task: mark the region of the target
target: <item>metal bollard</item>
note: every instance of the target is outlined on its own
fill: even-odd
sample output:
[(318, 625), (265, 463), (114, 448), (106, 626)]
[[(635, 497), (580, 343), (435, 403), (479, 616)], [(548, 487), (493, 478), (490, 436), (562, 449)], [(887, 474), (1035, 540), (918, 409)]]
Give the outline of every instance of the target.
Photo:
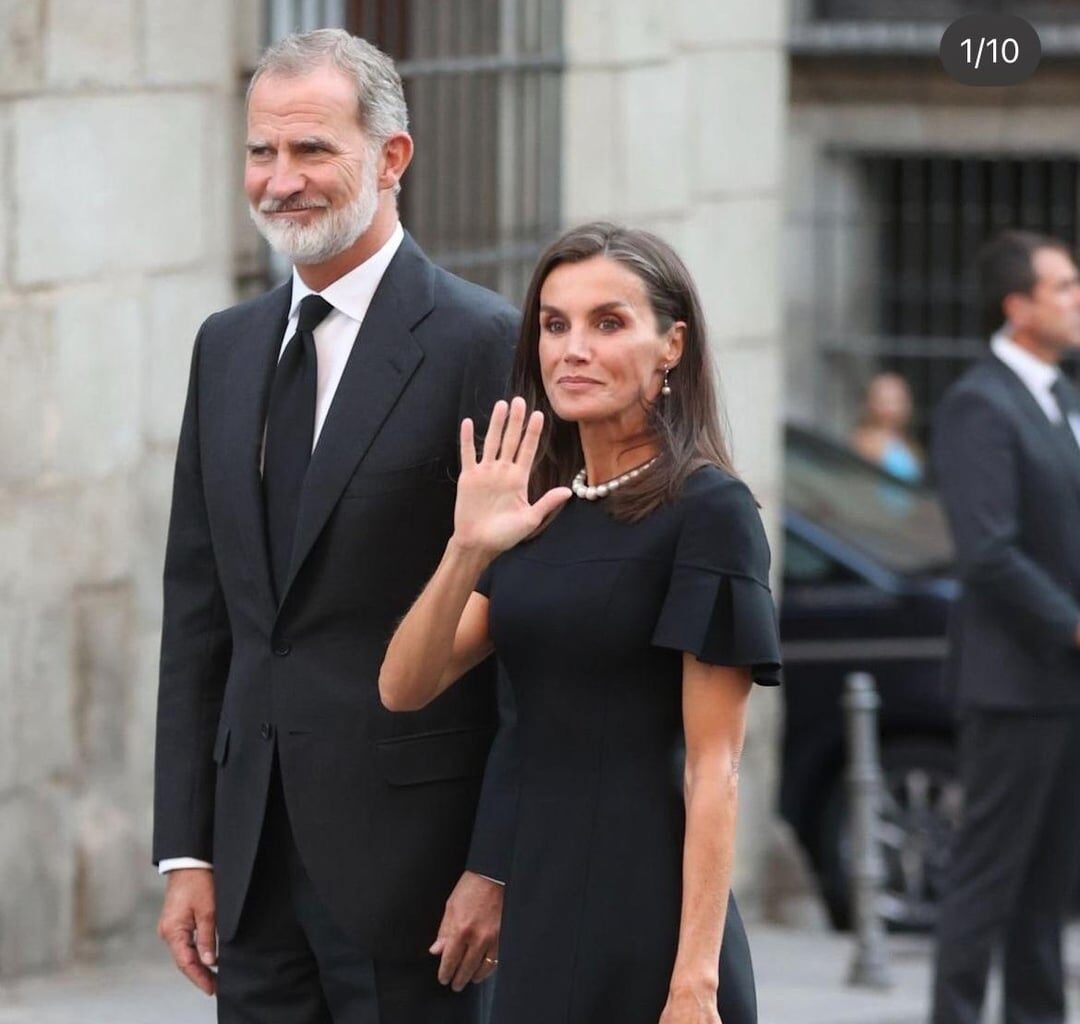
[(877, 839), (877, 825), (883, 785), (878, 746), (877, 713), (880, 702), (873, 677), (863, 671), (846, 676), (843, 702), (847, 735), (848, 765), (849, 820), (852, 843), (852, 888), (853, 928), (856, 939), (855, 953), (848, 979), (849, 985), (882, 989), (892, 987), (885, 930), (877, 909), (884, 877), (884, 867)]

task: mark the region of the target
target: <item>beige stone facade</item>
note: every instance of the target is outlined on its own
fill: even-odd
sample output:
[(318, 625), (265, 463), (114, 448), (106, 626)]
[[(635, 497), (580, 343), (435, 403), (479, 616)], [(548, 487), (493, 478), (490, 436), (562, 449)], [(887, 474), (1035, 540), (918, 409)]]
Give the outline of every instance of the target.
[[(263, 32), (262, 1), (168, 0), (0, 0), (0, 501), (0, 976), (57, 966), (87, 943), (129, 928), (137, 905), (161, 889), (149, 863), (153, 743), (161, 601), (160, 580), (175, 445), (194, 331), (207, 314), (230, 303), (259, 266), (260, 254), (239, 193), (242, 76), (258, 51)], [(669, 238), (688, 260), (704, 295), (734, 434), (737, 463), (759, 496), (774, 534), (779, 512), (780, 291), (778, 246), (785, 73), (782, 0), (735, 5), (676, 0), (567, 0), (562, 217), (567, 224), (601, 215), (652, 228)], [(739, 884), (749, 898), (760, 889), (773, 800), (777, 696), (758, 693), (744, 769)]]

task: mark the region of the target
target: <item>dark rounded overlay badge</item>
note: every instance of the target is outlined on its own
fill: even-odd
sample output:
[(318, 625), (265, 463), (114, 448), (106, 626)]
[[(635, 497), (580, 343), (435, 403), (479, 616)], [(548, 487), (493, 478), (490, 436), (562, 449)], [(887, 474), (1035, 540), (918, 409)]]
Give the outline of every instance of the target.
[(1019, 84), (1031, 76), (1039, 65), (1042, 52), (1038, 34), (1031, 24), (1019, 16), (1000, 14), (975, 14), (959, 18), (947, 28), (940, 43), (939, 56), (946, 73), (962, 84), (977, 86), (1005, 86)]

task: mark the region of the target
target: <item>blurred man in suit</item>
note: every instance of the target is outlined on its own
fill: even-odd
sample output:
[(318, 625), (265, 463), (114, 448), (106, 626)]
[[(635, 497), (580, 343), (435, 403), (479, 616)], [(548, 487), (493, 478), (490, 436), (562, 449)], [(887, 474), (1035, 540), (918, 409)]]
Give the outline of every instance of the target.
[(395, 716), (381, 708), (376, 681), (388, 637), (435, 567), (453, 528), (458, 426), (464, 416), (483, 421), (506, 384), (519, 316), (505, 301), (434, 266), (398, 222), (396, 193), (413, 151), (400, 78), (386, 54), (345, 32), (325, 30), (288, 38), (268, 51), (255, 71), (248, 97), (245, 185), (254, 221), (271, 244), (296, 264), (291, 280), (263, 296), (209, 317), (197, 336), (178, 450), (166, 559), (156, 762), (154, 857), (169, 878), (159, 929), (183, 973), (218, 1000), (219, 1020), (228, 1024), (478, 1024), (483, 1010), (476, 986), (495, 967), (505, 865), (501, 815), (475, 815), (496, 713), (491, 664), (414, 716)]
[(1080, 862), (1080, 436), (1080, 396), (1058, 367), (1063, 356), (1080, 346), (1080, 279), (1070, 251), (1057, 240), (1024, 232), (1007, 232), (987, 243), (977, 260), (980, 294), (993, 334), (990, 353), (950, 388), (935, 418), (933, 455), (936, 474), (954, 536), (963, 591), (952, 621), (948, 678), (955, 688), (960, 718), (960, 770), (966, 798), (941, 909), (932, 1017), (933, 1024), (978, 1024), (992, 952), (1003, 952), (1006, 1024), (1060, 1024), (1065, 1018), (1061, 933)]

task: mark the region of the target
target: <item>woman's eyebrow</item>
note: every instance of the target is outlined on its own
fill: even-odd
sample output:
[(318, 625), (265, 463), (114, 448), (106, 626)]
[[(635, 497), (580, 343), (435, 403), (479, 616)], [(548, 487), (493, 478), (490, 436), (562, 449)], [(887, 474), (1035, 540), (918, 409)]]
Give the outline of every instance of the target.
[[(620, 300), (614, 300), (609, 302), (603, 303), (589, 310), (589, 316), (621, 309), (632, 311), (633, 307), (624, 301)], [(548, 304), (542, 304), (539, 312), (553, 314), (564, 315), (559, 308)]]

